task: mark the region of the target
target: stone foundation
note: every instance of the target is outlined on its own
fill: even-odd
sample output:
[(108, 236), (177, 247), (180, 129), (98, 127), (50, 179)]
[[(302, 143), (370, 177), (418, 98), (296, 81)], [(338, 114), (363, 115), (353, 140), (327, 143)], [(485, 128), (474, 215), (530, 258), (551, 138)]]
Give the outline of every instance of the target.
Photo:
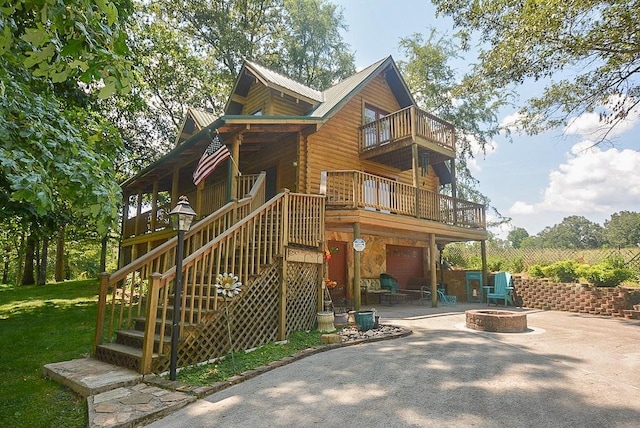
[(482, 331), (504, 333), (519, 333), (527, 331), (527, 323), (526, 314), (517, 312), (501, 310), (470, 310), (466, 312), (466, 327), (476, 330)]

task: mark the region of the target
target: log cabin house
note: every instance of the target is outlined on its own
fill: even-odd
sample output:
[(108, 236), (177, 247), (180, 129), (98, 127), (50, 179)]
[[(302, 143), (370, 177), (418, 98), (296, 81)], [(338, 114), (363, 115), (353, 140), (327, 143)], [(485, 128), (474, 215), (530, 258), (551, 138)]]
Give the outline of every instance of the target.
[[(125, 212), (118, 272), (102, 275), (95, 357), (146, 373), (167, 371), (175, 269), (176, 239), (167, 215), (182, 194), (187, 196), (198, 218), (186, 236), (178, 359), (179, 367), (219, 357), (231, 350), (245, 349), (286, 337), (292, 331), (314, 327), (317, 312), (323, 308), (323, 284), (326, 277), (338, 284), (331, 292), (334, 304), (359, 310), (361, 303), (360, 284), (385, 272), (395, 276), (403, 289), (416, 277), (436, 289), (438, 249), (448, 242), (481, 241), (483, 250), (487, 237), (484, 206), (456, 198), (455, 167), (456, 152), (454, 126), (418, 108), (392, 57), (384, 58), (325, 91), (317, 91), (247, 60), (243, 65), (221, 117), (190, 108), (171, 152), (122, 184)], [(192, 172), (216, 133), (228, 147), (232, 156), (196, 187), (193, 182)], [(221, 299), (214, 286), (217, 275), (227, 272), (238, 276), (245, 290), (233, 299)], [(351, 243), (358, 237), (367, 244), (363, 252), (354, 251)], [(228, 311), (232, 335), (227, 334), (224, 312)], [(445, 184), (450, 184), (450, 196), (439, 192)]]

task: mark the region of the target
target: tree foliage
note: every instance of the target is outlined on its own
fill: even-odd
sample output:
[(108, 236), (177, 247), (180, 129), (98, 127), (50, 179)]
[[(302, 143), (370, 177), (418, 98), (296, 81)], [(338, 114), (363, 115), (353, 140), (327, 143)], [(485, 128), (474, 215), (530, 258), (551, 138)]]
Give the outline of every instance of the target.
[(589, 220), (582, 216), (570, 216), (565, 218), (562, 222), (556, 225), (548, 227), (541, 231), (536, 238), (539, 247), (550, 248), (565, 248), (576, 249), (599, 248), (604, 243), (602, 226)]
[(94, 219), (102, 231), (116, 219), (119, 189), (112, 173), (112, 160), (117, 152), (119, 139), (113, 128), (86, 104), (87, 97), (94, 93), (104, 97), (116, 91), (128, 89), (131, 75), (131, 64), (127, 58), (126, 36), (121, 30), (121, 22), (132, 5), (126, 0), (117, 2), (78, 0), (63, 2), (35, 2), (20, 0), (9, 3), (1, 0), (0, 41), (0, 137), (3, 142), (0, 152), (0, 197), (3, 203), (2, 215), (18, 215), (26, 218), (45, 217), (47, 213), (68, 208)]
[(520, 248), (522, 243), (524, 239), (529, 237), (528, 232), (523, 228), (515, 228), (508, 233), (507, 239), (511, 244), (512, 248)]
[(605, 221), (604, 226), (604, 236), (606, 239), (607, 243), (613, 247), (628, 247), (640, 245), (640, 213), (627, 211), (622, 211), (617, 213), (612, 214), (609, 220)]
[[(466, 76), (458, 76), (450, 62), (458, 57), (459, 48), (454, 39), (445, 39), (432, 31), (426, 40), (420, 33), (401, 39), (400, 46), (406, 57), (406, 61), (399, 61), (398, 65), (418, 105), (422, 108), (453, 124), (456, 132), (458, 197), (482, 203), (490, 208), (490, 200), (478, 190), (478, 183), (467, 166), (467, 160), (474, 157), (475, 153), (491, 145), (491, 139), (499, 133), (497, 117), (498, 110), (504, 103), (503, 95), (486, 87), (474, 88), (465, 84)], [(497, 218), (502, 220), (496, 223), (507, 221), (494, 209)]]
[(624, 121), (629, 115), (638, 116), (640, 97), (640, 25), (639, 2), (626, 0), (600, 1), (579, 0), (575, 1), (500, 0), (482, 1), (454, 0), (432, 0), (439, 13), (451, 16), (465, 42), (464, 46), (469, 49), (471, 41), (476, 34), (480, 51), (480, 66), (470, 84), (477, 87), (504, 88), (516, 87), (527, 80), (543, 81), (547, 86), (541, 96), (530, 99), (521, 112), (525, 115), (523, 124), (529, 132), (538, 132), (566, 124), (571, 118), (584, 112), (598, 111), (603, 126), (610, 130)]

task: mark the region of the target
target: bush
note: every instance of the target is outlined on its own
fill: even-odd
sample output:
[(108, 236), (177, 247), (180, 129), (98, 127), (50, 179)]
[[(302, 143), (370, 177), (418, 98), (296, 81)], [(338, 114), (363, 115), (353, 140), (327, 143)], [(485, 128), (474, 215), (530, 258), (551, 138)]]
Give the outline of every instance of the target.
[(548, 278), (556, 282), (561, 282), (565, 283), (572, 282), (576, 282), (579, 277), (576, 271), (580, 265), (577, 261), (571, 260), (554, 263), (546, 266), (540, 265), (534, 265), (529, 268), (529, 274), (534, 277), (541, 278)]
[(614, 287), (619, 285), (626, 280), (633, 277), (632, 271), (623, 267), (619, 267), (615, 262), (610, 261), (606, 261), (596, 265), (582, 265), (578, 270), (579, 275), (590, 283), (591, 283), (598, 287)]

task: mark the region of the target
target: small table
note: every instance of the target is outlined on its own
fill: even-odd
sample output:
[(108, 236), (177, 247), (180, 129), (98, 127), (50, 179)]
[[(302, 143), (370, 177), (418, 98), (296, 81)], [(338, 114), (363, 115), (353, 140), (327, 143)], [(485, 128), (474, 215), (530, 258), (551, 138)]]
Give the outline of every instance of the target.
[(385, 289), (373, 290), (368, 290), (364, 287), (363, 286), (362, 291), (364, 295), (364, 304), (368, 306), (368, 294), (374, 294), (379, 296), (378, 299), (378, 303), (382, 303), (382, 296), (383, 296), (390, 293), (390, 291)]

